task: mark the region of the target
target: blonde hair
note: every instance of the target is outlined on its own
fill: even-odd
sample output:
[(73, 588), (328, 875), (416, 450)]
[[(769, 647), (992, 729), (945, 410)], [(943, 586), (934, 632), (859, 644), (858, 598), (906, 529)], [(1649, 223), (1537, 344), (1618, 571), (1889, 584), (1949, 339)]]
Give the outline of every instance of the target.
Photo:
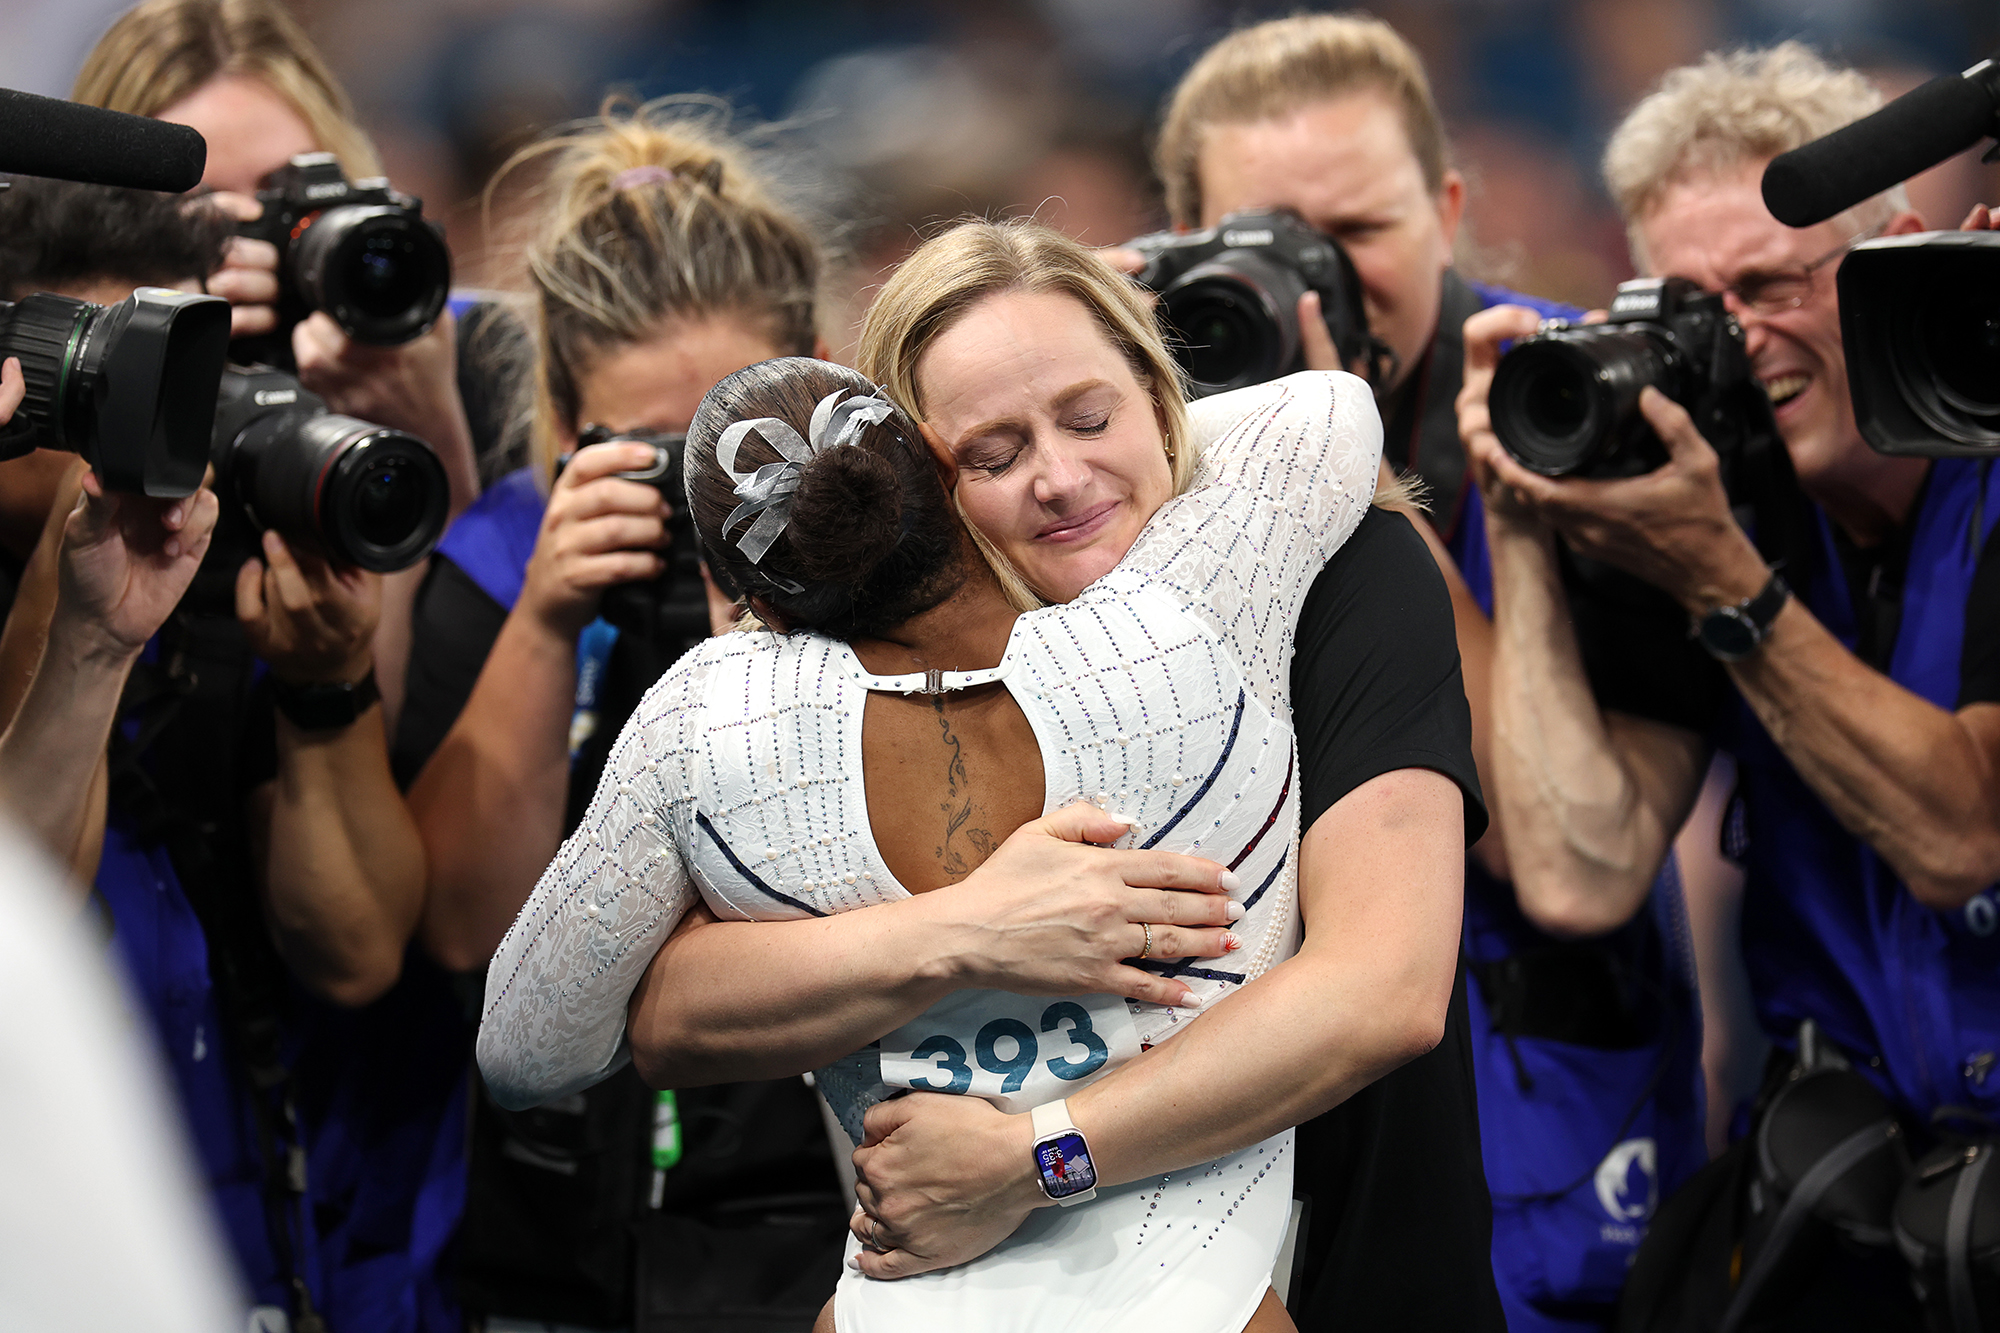
[(612, 97), (596, 117), (518, 152), (500, 171), (495, 184), (519, 166), (554, 158), (541, 190), (545, 203), (540, 226), (525, 255), (532, 292), (530, 319), (538, 366), (533, 387), (533, 449), (544, 470), (551, 468), (559, 441), (580, 429), (580, 380), (605, 353), (654, 338), (667, 321), (734, 314), (767, 328), (776, 353), (810, 356), (815, 342), (814, 304), (822, 265), (821, 247), (806, 223), (778, 200), (746, 145), (726, 133), (727, 107), (709, 98), (666, 98), (642, 104)]
[(1428, 190), (1435, 195), (1443, 186), (1449, 163), (1443, 126), (1421, 59), (1410, 45), (1384, 21), (1359, 15), (1298, 15), (1239, 30), (1210, 48), (1188, 71), (1170, 97), (1155, 153), (1155, 169), (1164, 186), (1169, 215), (1177, 225), (1198, 226), (1203, 212), (1199, 156), (1207, 131), (1214, 125), (1251, 123), (1280, 116), (1311, 103), (1369, 90), (1384, 93), (1396, 104)]
[[(1830, 65), (1803, 43), (1788, 41), (1771, 48), (1708, 53), (1700, 62), (1668, 72), (1655, 89), (1630, 111), (1611, 136), (1604, 153), (1602, 173), (1626, 225), (1633, 258), (1642, 271), (1649, 267), (1639, 234), (1639, 223), (1671, 186), (1765, 160), (1813, 140), (1881, 107), (1883, 95), (1859, 72)], [(1901, 184), (1846, 213), (1857, 232), (1886, 222), (1909, 204)]]
[(355, 121), (349, 99), (303, 29), (276, 0), (146, 0), (118, 17), (91, 51), (76, 79), (72, 95), (77, 102), (149, 117), (157, 116), (221, 75), (242, 75), (260, 80), (299, 114), (322, 151), (333, 153), (350, 179), (382, 175), (380, 160), (372, 143)]
[[(1197, 463), (1180, 369), (1170, 353), (1152, 308), (1136, 287), (1091, 250), (1056, 230), (1023, 217), (1002, 222), (965, 219), (920, 246), (886, 283), (865, 317), (857, 351), (857, 366), (921, 421), (925, 415), (916, 369), (936, 339), (985, 298), (1010, 291), (1063, 294), (1077, 301), (1093, 316), (1151, 396), (1159, 413), (1175, 494), (1185, 491), (1194, 479)], [(965, 526), (1014, 607), (1025, 612), (1047, 604), (1006, 557), (969, 520)]]

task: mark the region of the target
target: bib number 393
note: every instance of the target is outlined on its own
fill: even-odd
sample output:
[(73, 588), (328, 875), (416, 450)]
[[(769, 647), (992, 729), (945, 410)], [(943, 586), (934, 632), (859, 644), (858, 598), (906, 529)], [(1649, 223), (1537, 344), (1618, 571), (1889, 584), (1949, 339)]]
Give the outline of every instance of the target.
[(1122, 997), (1099, 995), (1054, 999), (975, 989), (954, 993), (912, 1022), (885, 1037), (881, 1044), (882, 1078), (888, 1086), (983, 1097), (1013, 1114), (1066, 1095), (1139, 1052), (1138, 1035)]

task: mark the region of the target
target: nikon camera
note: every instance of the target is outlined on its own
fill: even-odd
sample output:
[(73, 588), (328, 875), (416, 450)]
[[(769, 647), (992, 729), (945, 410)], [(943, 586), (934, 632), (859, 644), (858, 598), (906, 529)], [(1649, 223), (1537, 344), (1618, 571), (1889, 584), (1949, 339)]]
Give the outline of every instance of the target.
[(327, 312), (356, 342), (386, 346), (408, 343), (431, 329), (445, 306), (451, 281), (450, 259), (439, 228), (421, 216), (421, 201), (392, 189), (384, 177), (347, 181), (332, 153), (299, 154), (270, 177), (271, 186), (256, 195), (265, 209), (258, 220), (240, 225), (240, 234), (272, 243), (279, 251), (280, 294), (277, 307), (281, 348), (258, 347), (284, 361), (289, 330), (316, 309)]
[(1304, 368), (1297, 313), (1299, 299), (1309, 290), (1319, 292), (1327, 328), (1345, 365), (1366, 362), (1378, 390), (1393, 376), (1393, 356), (1371, 335), (1353, 262), (1337, 242), (1286, 210), (1231, 213), (1212, 228), (1185, 234), (1160, 232), (1125, 243), (1147, 261), (1136, 279), (1157, 294), (1176, 354), (1188, 373), (1192, 396), (1200, 397), (1262, 383)]
[(616, 584), (604, 590), (599, 615), (608, 623), (647, 642), (674, 651), (710, 636), (707, 596), (700, 573), (700, 541), (694, 529), (684, 478), (685, 434), (617, 432), (600, 425), (589, 425), (578, 437), (578, 448), (616, 441), (651, 445), (656, 459), (649, 467), (611, 475), (655, 488), (670, 504), (669, 546), (661, 553), (666, 567), (655, 578)]
[(1648, 473), (1666, 461), (1665, 450), (1638, 408), (1640, 392), (1650, 384), (1687, 409), (1699, 431), (1727, 460), (1755, 440), (1776, 441), (1776, 427), (1769, 399), (1751, 369), (1741, 328), (1720, 297), (1683, 278), (1640, 279), (1620, 285), (1606, 321), (1592, 326), (1552, 319), (1501, 357), (1489, 398), (1494, 429), (1502, 445), (1526, 468), (1548, 476), (1623, 477)]
[(405, 433), (334, 413), (290, 375), (263, 366), (231, 367), (223, 376), (212, 441), (216, 493), (225, 503), (219, 533), (249, 536), (275, 528), (290, 546), (315, 553), (335, 564), (386, 573), (411, 567), (430, 553), (446, 527), (449, 497), (446, 471), (425, 442)]

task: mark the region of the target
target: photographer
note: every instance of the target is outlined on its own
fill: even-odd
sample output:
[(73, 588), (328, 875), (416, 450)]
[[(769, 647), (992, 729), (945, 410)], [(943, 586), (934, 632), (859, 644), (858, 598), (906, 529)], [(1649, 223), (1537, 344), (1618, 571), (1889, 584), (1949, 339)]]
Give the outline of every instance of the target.
[[(1631, 920), (1585, 941), (1557, 941), (1524, 916), (1509, 883), (1506, 801), (1467, 862), (1463, 951), (1475, 985), (1461, 984), (1443, 1046), (1301, 1130), (1300, 1190), (1316, 1202), (1305, 1240), (1310, 1309), (1380, 1308), (1380, 1322), (1467, 1325), (1485, 1282), (1489, 1247), (1484, 1186), (1492, 1188), (1490, 1263), (1508, 1325), (1520, 1331), (1607, 1320), (1653, 1194), (1676, 1185), (1701, 1164), (1700, 1041), (1690, 959), (1679, 953), (1679, 890), (1671, 875), (1651, 899), (1643, 884)], [(1343, 246), (1358, 277), (1370, 330), (1394, 355), (1375, 386), (1385, 423), (1385, 463), (1424, 482), (1431, 515), (1411, 515), (1449, 587), (1482, 784), (1497, 789), (1488, 706), (1492, 592), (1480, 493), (1467, 483), (1453, 404), (1462, 376), (1466, 317), (1503, 301), (1553, 315), (1575, 312), (1463, 278), (1451, 264), (1466, 197), (1417, 53), (1385, 23), (1355, 16), (1311, 15), (1263, 23), (1230, 35), (1196, 62), (1170, 99), (1155, 159), (1177, 227), (1212, 226), (1240, 210), (1290, 208)], [(1340, 365), (1314, 293), (1297, 310), (1307, 365)], [(1374, 1193), (1357, 1161), (1370, 1152), (1400, 1164), (1394, 1188)], [(1397, 1257), (1421, 1245), (1434, 1261), (1419, 1281)], [(1407, 575), (1388, 566), (1350, 576), (1393, 583)], [(1615, 1167), (1610, 1202), (1594, 1178)], [(1478, 1131), (1473, 1131), (1469, 1083), (1476, 1074)]]
[[(1899, 186), (1817, 227), (1789, 230), (1768, 214), (1758, 184), (1769, 159), (1872, 111), (1881, 100), (1865, 79), (1790, 44), (1717, 56), (1673, 72), (1628, 115), (1607, 146), (1604, 170), (1642, 272), (1687, 278), (1722, 297), (1743, 328), (1751, 370), (1769, 396), (1793, 471), (1804, 539), (1771, 553), (1788, 506), (1766, 502), (1747, 532), (1722, 484), (1723, 462), (1681, 406), (1649, 387), (1638, 404), (1667, 454), (1656, 471), (1622, 481), (1543, 477), (1523, 469), (1498, 443), (1486, 394), (1501, 343), (1535, 331), (1529, 312), (1496, 309), (1468, 325), (1469, 367), (1460, 425), (1485, 484), (1498, 601), (1495, 682), (1497, 784), (1522, 904), (1556, 932), (1603, 930), (1634, 913), (1696, 793), (1712, 745), (1734, 754), (1739, 774), (1725, 849), (1745, 870), (1741, 940), (1761, 1027), (1786, 1052), (1808, 1019), (1890, 1102), (1915, 1146), (1928, 1141), (1933, 1114), (1949, 1104), (1989, 1116), (2000, 1099), (2000, 972), (1991, 884), (2000, 873), (2000, 611), (1990, 464), (1878, 456), (1861, 439), (1851, 406), (1834, 273), (1859, 239), (1922, 230)], [(1580, 553), (1629, 571), (1672, 598), (1664, 613), (1572, 620), (1556, 597), (1555, 534)], [(1913, 1321), (1906, 1290), (1855, 1296), (1844, 1281), (1814, 1289), (1841, 1326), (1892, 1327)]]
[[(381, 175), (380, 162), (365, 133), (355, 124), (346, 96), (300, 26), (277, 0), (147, 0), (120, 16), (93, 48), (74, 84), (75, 101), (191, 125), (209, 144), (203, 185), (215, 191), (212, 204), (240, 223), (256, 220), (263, 211), (254, 194), (297, 153), (332, 152), (349, 179)], [(333, 410), (407, 431), (430, 444), (449, 475), (453, 516), (472, 504), (480, 489), (474, 438), (459, 391), (456, 326), (449, 308), (426, 334), (398, 346), (374, 346), (351, 339), (329, 314), (318, 310), (289, 330), (287, 346), (304, 386), (325, 398)], [(279, 252), (269, 241), (232, 237), (222, 265), (207, 276), (205, 290), (232, 301), (232, 336), (251, 340), (286, 334), (277, 321)], [(378, 679), (391, 719), (400, 706), (409, 642), (409, 619), (421, 568), (388, 579), (377, 645)]]
[[(379, 577), (334, 567), (266, 531), (259, 544), (239, 498), (223, 511), (204, 555), (189, 538), (150, 539), (158, 551), (136, 565), (116, 558), (115, 532), (137, 533), (132, 516), (154, 506), (130, 496), (89, 500), (69, 515), (83, 469), (77, 461), (47, 499), (50, 533), (62, 532), (62, 589), (52, 600), (34, 591), (54, 574), (31, 565), (7, 635), (38, 634), (53, 602), (46, 654), (9, 740), (31, 738), (61, 718), (45, 693), (72, 689), (72, 642), (135, 663), (111, 737), (108, 778), (91, 797), (107, 825), (94, 885), (135, 988), (154, 1022), (218, 1207), (255, 1300), (304, 1318), (370, 1304), (412, 1280), (392, 1263), (429, 1155), (392, 1163), (368, 1157), (391, 1131), (418, 1138), (425, 1128), (392, 1092), (437, 1077), (393, 1066), (404, 1043), (394, 1005), (373, 1003), (396, 983), (423, 896), (422, 844), (390, 776), (380, 709), (368, 695), (369, 645), (379, 607)], [(150, 193), (18, 179), (0, 199), (0, 293), (16, 299), (38, 289), (109, 302), (142, 285), (192, 285), (219, 257), (227, 227), (210, 211)], [(71, 732), (59, 741), (68, 764), (98, 765), (104, 752)], [(216, 508), (207, 491), (179, 504), (186, 534)], [(175, 577), (136, 615), (144, 571)], [(9, 767), (9, 781), (49, 787), (50, 772)]]

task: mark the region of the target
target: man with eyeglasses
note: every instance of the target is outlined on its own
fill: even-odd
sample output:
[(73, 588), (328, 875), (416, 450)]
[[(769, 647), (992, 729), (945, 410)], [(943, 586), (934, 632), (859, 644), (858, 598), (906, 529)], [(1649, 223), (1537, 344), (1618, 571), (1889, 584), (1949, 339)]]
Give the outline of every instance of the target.
[[(1989, 461), (1885, 458), (1862, 441), (1851, 407), (1835, 280), (1840, 259), (1861, 239), (1924, 229), (1898, 187), (1823, 225), (1794, 231), (1772, 219), (1761, 200), (1760, 177), (1770, 158), (1870, 112), (1881, 99), (1862, 77), (1793, 44), (1715, 56), (1669, 74), (1612, 135), (1604, 166), (1641, 272), (1689, 278), (1723, 297), (1739, 322), (1809, 509), (1784, 557), (1768, 562), (1723, 491), (1716, 454), (1681, 408), (1649, 389), (1640, 404), (1670, 459), (1651, 475), (1615, 481), (1538, 477), (1507, 456), (1492, 431), (1485, 398), (1502, 342), (1535, 331), (1529, 312), (1496, 308), (1470, 320), (1459, 425), (1485, 493), (1496, 586), (1495, 790), (1523, 908), (1558, 934), (1598, 931), (1635, 911), (1699, 789), (1713, 746), (1735, 756), (1739, 780), (1723, 840), (1746, 874), (1740, 938), (1761, 1027), (1783, 1049), (1810, 1018), (1892, 1102), (1919, 1147), (1940, 1106), (2000, 1114), (2000, 920), (1992, 885), (2000, 875), (2000, 559), (1990, 535), (2000, 514), (2000, 487)], [(1654, 615), (1635, 604), (1571, 616), (1560, 598), (1558, 533), (1573, 551), (1618, 565), (1668, 595)], [(1893, 1328), (1908, 1312), (1885, 1311), (1841, 1326)]]

